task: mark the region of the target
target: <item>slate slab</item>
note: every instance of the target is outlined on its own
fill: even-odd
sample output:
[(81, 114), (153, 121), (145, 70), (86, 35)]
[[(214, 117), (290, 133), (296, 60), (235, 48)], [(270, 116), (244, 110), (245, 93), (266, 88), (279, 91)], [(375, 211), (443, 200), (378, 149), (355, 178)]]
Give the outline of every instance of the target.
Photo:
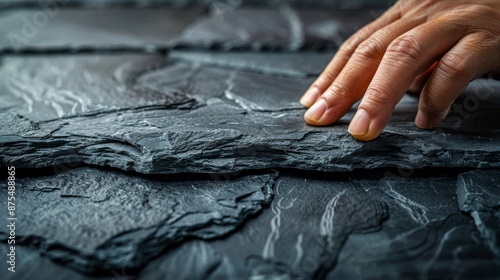
[(57, 5), (49, 1), (47, 6), (41, 6), (36, 9), (12, 10), (5, 10), (0, 12), (0, 52), (69, 52), (102, 50), (109, 51), (135, 51), (156, 52), (170, 48), (183, 29), (199, 15), (203, 13), (204, 8), (174, 9), (132, 9), (128, 8), (116, 9), (84, 9), (66, 8), (62, 5)]
[[(43, 167), (72, 162), (83, 162), (145, 173), (217, 173), (251, 169), (261, 169), (278, 167), (325, 171), (344, 171), (390, 167), (412, 168), (435, 167), (464, 167), (483, 168), (500, 166), (500, 126), (496, 111), (500, 104), (500, 83), (484, 80), (474, 82), (452, 108), (452, 112), (439, 129), (429, 131), (417, 129), (413, 122), (418, 102), (417, 98), (405, 97), (396, 108), (391, 121), (385, 131), (377, 140), (367, 143), (355, 141), (347, 132), (347, 126), (353, 112), (348, 114), (336, 124), (328, 127), (314, 127), (306, 125), (303, 120), (304, 110), (297, 101), (314, 78), (287, 77), (286, 71), (279, 76), (172, 61), (157, 56), (143, 55), (89, 55), (67, 56), (61, 55), (48, 58), (36, 56), (26, 57), (9, 56), (2, 58), (0, 68), (0, 114), (4, 122), (0, 137), (1, 165), (12, 164), (19, 167)], [(299, 68), (304, 74), (310, 70)]]
[[(154, 276), (180, 275), (182, 279), (305, 279), (416, 279), (455, 278), (496, 279), (499, 275), (500, 263), (491, 252), (474, 224), (473, 219), (461, 213), (455, 195), (457, 176), (453, 170), (429, 171), (415, 171), (410, 177), (400, 177), (396, 172), (366, 171), (347, 174), (289, 173), (283, 171), (277, 181), (274, 201), (257, 218), (249, 221), (237, 232), (227, 237), (211, 241), (192, 241), (166, 253), (146, 266), (138, 275), (138, 279), (148, 279)], [(180, 263), (190, 261), (197, 264), (188, 272)], [(197, 256), (196, 251), (203, 252)]]
[[(332, 267), (345, 239), (354, 232), (370, 232), (380, 228), (384, 220), (388, 218), (388, 209), (386, 203), (367, 195), (361, 186), (342, 175), (330, 176), (316, 174), (316, 176), (300, 176), (280, 175), (276, 183), (274, 198), (269, 208), (264, 209), (261, 215), (249, 221), (237, 232), (225, 238), (207, 242), (196, 242), (187, 243), (177, 250), (170, 251), (150, 264), (138, 275), (138, 279), (147, 279), (154, 276), (163, 277), (169, 275), (189, 275), (182, 266), (175, 267), (176, 260), (182, 260), (195, 255), (194, 251), (211, 252), (205, 256), (197, 256), (200, 260), (191, 275), (204, 275), (190, 279), (247, 279), (251, 277), (265, 279), (310, 279), (321, 276)], [(377, 181), (361, 181), (369, 185)]]
[(245, 49), (260, 50), (265, 49), (298, 50), (304, 48), (338, 48), (342, 43), (346, 39), (358, 29), (375, 18), (369, 10), (355, 11), (340, 11), (308, 10), (304, 11), (286, 6), (277, 9), (261, 8), (246, 8), (215, 10), (209, 15), (198, 19), (184, 30), (176, 47), (191, 48), (208, 48), (228, 50), (233, 49)]
[(457, 184), (457, 192), (460, 208), (464, 212), (470, 214), (474, 220), (477, 228), (493, 253), (500, 259), (500, 170), (477, 170), (466, 173), (460, 175)]
[(447, 278), (464, 278), (490, 279), (499, 277), (500, 262), (491, 252), (486, 243), (480, 237), (480, 233), (471, 218), (461, 213), (458, 203), (459, 197), (455, 194), (457, 178), (451, 171), (417, 171), (408, 178), (402, 178), (390, 173), (381, 181), (379, 186), (366, 186), (366, 191), (370, 194), (384, 194), (390, 201), (384, 200), (389, 206), (390, 217), (384, 224), (382, 230), (369, 235), (354, 234), (349, 237), (339, 257), (338, 265), (329, 275), (330, 279), (346, 279), (356, 277), (364, 279), (388, 279), (415, 278), (424, 279)]
[(317, 52), (313, 51), (305, 52), (224, 52), (202, 51), (189, 51), (175, 50), (168, 55), (173, 60), (219, 68), (245, 71), (264, 74), (274, 76), (281, 76), (301, 78), (314, 77), (319, 75), (333, 57), (334, 52)]
[[(247, 217), (260, 211), (262, 206), (270, 202), (275, 173), (270, 174), (224, 177), (197, 176), (145, 177), (113, 171), (105, 171), (93, 168), (81, 167), (61, 172), (55, 175), (30, 178), (18, 178), (16, 182), (16, 244), (34, 247), (46, 257), (83, 272), (108, 272), (115, 269), (140, 267), (167, 248), (187, 238), (209, 239), (229, 233), (242, 223)], [(7, 228), (0, 230), (0, 239), (6, 241), (9, 234)], [(0, 197), (3, 201), (7, 200), (7, 192), (2, 190)], [(8, 216), (4, 207), (2, 217)]]
[[(0, 267), (2, 270), (2, 279), (11, 280), (28, 280), (32, 279), (49, 280), (66, 280), (70, 279), (75, 280), (107, 280), (114, 279), (119, 280), (131, 279), (127, 277), (131, 272), (130, 271), (113, 269), (108, 275), (99, 276), (83, 274), (69, 267), (55, 263), (48, 258), (42, 256), (40, 252), (35, 249), (24, 246), (16, 246), (15, 252), (16, 254), (16, 265), (15, 272), (9, 272), (8, 270), (9, 264), (5, 261), (1, 262)], [(0, 243), (0, 254), (3, 256), (10, 253), (8, 244)]]

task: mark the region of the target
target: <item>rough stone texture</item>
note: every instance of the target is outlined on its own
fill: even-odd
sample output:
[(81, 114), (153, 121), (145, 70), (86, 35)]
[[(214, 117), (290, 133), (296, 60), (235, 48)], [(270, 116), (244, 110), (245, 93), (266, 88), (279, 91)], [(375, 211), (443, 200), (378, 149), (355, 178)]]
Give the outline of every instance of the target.
[[(131, 279), (128, 278), (130, 271), (119, 269), (115, 269), (109, 272), (109, 274), (100, 276), (94, 275), (86, 275), (69, 267), (55, 263), (48, 258), (42, 256), (41, 252), (26, 246), (16, 246), (16, 268), (15, 273), (6, 273), (9, 266), (5, 260), (0, 263), (0, 268), (2, 272), (2, 279), (11, 280), (30, 280), (34, 279), (47, 280), (101, 280), (108, 280), (113, 279), (120, 280)], [(0, 253), (2, 257), (9, 253), (7, 244), (0, 243)]]
[(241, 70), (275, 76), (282, 76), (298, 78), (316, 77), (321, 73), (333, 56), (334, 52), (261, 52), (210, 52), (208, 51), (204, 52), (182, 51), (181, 50), (170, 53), (169, 57), (174, 60), (186, 62), (192, 64), (197, 64), (226, 69)]
[[(460, 213), (455, 193), (456, 177), (455, 173), (447, 171), (436, 172), (427, 171), (413, 173), (409, 178), (396, 176), (397, 173), (362, 172), (326, 175), (316, 173), (298, 175), (282, 174), (277, 181), (275, 196), (270, 208), (266, 208), (257, 218), (249, 221), (237, 232), (225, 238), (212, 241), (192, 241), (172, 250), (153, 262), (139, 273), (139, 280), (172, 275), (185, 275), (180, 279), (248, 279), (252, 277), (260, 279), (369, 279), (434, 279), (438, 278), (465, 279), (494, 279), (500, 276), (500, 259), (495, 259), (476, 228), (472, 219)], [(197, 264), (190, 267), (189, 273), (181, 263), (189, 262)]]
[(0, 52), (29, 52), (82, 51), (105, 50), (121, 51), (128, 50), (145, 51), (149, 52), (163, 50), (173, 46), (176, 38), (184, 28), (187, 25), (203, 12), (203, 8), (192, 8), (183, 10), (161, 9), (115, 9), (101, 10), (65, 9), (52, 6), (46, 10), (42, 9), (26, 10), (7, 10), (0, 12)]
[[(326, 171), (343, 171), (389, 167), (415, 168), (432, 167), (500, 167), (500, 138), (497, 111), (500, 104), (500, 83), (483, 80), (475, 82), (455, 104), (451, 114), (439, 129), (433, 131), (419, 130), (413, 122), (418, 102), (415, 98), (405, 97), (396, 108), (391, 121), (383, 134), (375, 141), (367, 143), (357, 142), (346, 131), (352, 112), (331, 127), (312, 127), (304, 124), (303, 117), (304, 110), (297, 101), (314, 78), (287, 77), (287, 70), (280, 76), (267, 75), (245, 71), (212, 67), (168, 60), (156, 56), (140, 55), (79, 55), (43, 57), (14, 56), (2, 58), (0, 69), (0, 113), (4, 122), (4, 129), (0, 129), (0, 154), (4, 165), (13, 164), (19, 167), (41, 167), (73, 162), (83, 162), (145, 173), (177, 173), (181, 172), (214, 173), (279, 167)], [(297, 67), (306, 77), (311, 70), (307, 67)]]
[(471, 215), (474, 220), (479, 231), (493, 253), (500, 259), (500, 170), (477, 170), (460, 175), (457, 184), (457, 192), (460, 208), (463, 211)]
[(281, 49), (296, 50), (306, 47), (312, 48), (339, 47), (347, 37), (374, 18), (369, 11), (341, 12), (318, 10), (301, 11), (286, 6), (279, 9), (262, 9), (248, 8), (217, 10), (206, 17), (199, 19), (185, 30), (178, 43), (178, 47), (203, 48), (240, 49)]
[(409, 278), (430, 279), (443, 278), (466, 279), (493, 279), (500, 276), (500, 259), (495, 259), (470, 218), (460, 213), (455, 192), (456, 176), (440, 171), (426, 171), (408, 178), (398, 178), (391, 174), (382, 179), (379, 186), (366, 186), (366, 191), (371, 195), (384, 193), (392, 202), (388, 201), (390, 217), (381, 230), (370, 235), (351, 235), (345, 245), (339, 257), (338, 265), (328, 276), (332, 279), (396, 279)]
[[(16, 244), (34, 246), (47, 257), (82, 271), (91, 272), (109, 271), (113, 269), (140, 267), (167, 248), (189, 237), (205, 239), (221, 236), (232, 231), (248, 216), (261, 210), (262, 205), (270, 202), (274, 174), (254, 175), (242, 176), (229, 179), (205, 176), (145, 178), (112, 171), (105, 171), (82, 167), (51, 176), (31, 178), (21, 178), (17, 179), (16, 198), (17, 217), (16, 226)], [(9, 234), (6, 227), (0, 230), (0, 239), (5, 242)], [(7, 201), (6, 187), (1, 187), (0, 200)], [(7, 208), (2, 207), (2, 218), (7, 216)], [(3, 181), (2, 186), (8, 185)]]

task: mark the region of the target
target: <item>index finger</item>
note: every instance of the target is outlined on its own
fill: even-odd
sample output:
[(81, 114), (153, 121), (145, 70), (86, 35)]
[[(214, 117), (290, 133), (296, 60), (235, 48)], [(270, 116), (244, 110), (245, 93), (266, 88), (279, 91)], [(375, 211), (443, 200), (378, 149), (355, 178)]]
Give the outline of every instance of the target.
[(324, 93), (337, 77), (347, 63), (359, 44), (365, 40), (378, 30), (383, 27), (395, 21), (400, 18), (400, 13), (398, 7), (394, 6), (387, 11), (380, 17), (356, 32), (348, 39), (344, 42), (325, 69), (301, 98), (300, 102), (303, 106), (308, 107), (312, 106), (319, 97)]
[(394, 108), (418, 75), (422, 73), (427, 69), (447, 51), (453, 47), (460, 39), (466, 35), (467, 31), (456, 24), (451, 24), (444, 18), (430, 21), (411, 30), (394, 40), (388, 48), (377, 71), (368, 88), (349, 127), (349, 132), (357, 139), (367, 141), (374, 139), (380, 134), (387, 124)]

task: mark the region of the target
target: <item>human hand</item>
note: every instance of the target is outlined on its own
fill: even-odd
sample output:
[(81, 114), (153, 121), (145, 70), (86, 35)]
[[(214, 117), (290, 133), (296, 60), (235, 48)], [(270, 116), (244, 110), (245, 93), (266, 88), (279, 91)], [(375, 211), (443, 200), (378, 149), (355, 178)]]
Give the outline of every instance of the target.
[(353, 104), (363, 98), (347, 131), (358, 140), (369, 141), (379, 136), (389, 121), (393, 110), (407, 90), (420, 92), (420, 99), (415, 123), (419, 128), (428, 129), (436, 127), (446, 116), (453, 102), (472, 80), (481, 76), (500, 77), (500, 0), (400, 0), (379, 18), (358, 31), (344, 43), (324, 71), (306, 92), (299, 102), (306, 107), (310, 107), (304, 117), (308, 124), (322, 126), (334, 123), (349, 111)]

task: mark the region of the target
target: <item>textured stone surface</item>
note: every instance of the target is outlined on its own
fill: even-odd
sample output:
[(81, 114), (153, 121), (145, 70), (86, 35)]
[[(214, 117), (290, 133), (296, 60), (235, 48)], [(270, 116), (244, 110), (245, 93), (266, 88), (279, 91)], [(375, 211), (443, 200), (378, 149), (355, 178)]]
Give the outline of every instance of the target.
[[(16, 243), (35, 247), (48, 257), (82, 271), (91, 272), (109, 271), (114, 268), (139, 267), (168, 247), (190, 237), (205, 239), (224, 235), (235, 229), (248, 216), (261, 210), (263, 204), (269, 203), (275, 174), (251, 175), (226, 180), (222, 178), (205, 176), (146, 178), (110, 171), (105, 171), (89, 168), (77, 168), (51, 176), (31, 178), (21, 178), (17, 179), (16, 200), (17, 215), (16, 230)], [(8, 238), (7, 229), (0, 229), (0, 239), (4, 241)], [(2, 190), (0, 197), (1, 201), (6, 201), (7, 192)], [(6, 206), (2, 210), (2, 217), (6, 217)]]
[(227, 69), (255, 72), (269, 75), (295, 77), (299, 78), (314, 77), (321, 73), (333, 56), (334, 52), (262, 52), (212, 52), (174, 51), (169, 56), (171, 59), (190, 63), (216, 67)]
[[(2, 274), (2, 279), (15, 280), (28, 280), (32, 279), (49, 280), (66, 280), (70, 279), (75, 280), (90, 280), (131, 279), (126, 277), (131, 271), (113, 269), (109, 274), (100, 276), (94, 275), (86, 275), (69, 267), (55, 263), (48, 258), (42, 256), (40, 252), (35, 249), (24, 246), (16, 246), (16, 269), (14, 273), (5, 273), (10, 265), (6, 262), (1, 262), (0, 267)], [(4, 256), (9, 253), (7, 244), (0, 243), (0, 254)]]
[(487, 243), (492, 252), (500, 259), (500, 170), (477, 170), (460, 175), (457, 184), (457, 192), (460, 208), (463, 211), (471, 215), (482, 237)]
[[(419, 100), (406, 96), (396, 108), (391, 121), (385, 131), (376, 141), (365, 143), (355, 141), (346, 131), (352, 112), (336, 124), (328, 127), (314, 127), (306, 125), (303, 120), (304, 110), (297, 101), (314, 78), (287, 77), (287, 71), (281, 76), (277, 76), (171, 61), (156, 56), (116, 55), (80, 55), (76, 56), (30, 57), (3, 57), (0, 68), (0, 95), (3, 101), (0, 106), (4, 129), (0, 129), (0, 154), (4, 164), (13, 164), (19, 167), (40, 167), (72, 162), (82, 162), (147, 173), (207, 172), (212, 173), (280, 167), (327, 171), (345, 171), (364, 168), (370, 169), (388, 167), (416, 168), (431, 167), (500, 167), (500, 139), (497, 110), (500, 105), (500, 83), (481, 80), (474, 83), (457, 102), (442, 127), (433, 131), (419, 130), (413, 122)], [(313, 68), (296, 68), (305, 74)]]
[(495, 259), (475, 227), (472, 219), (460, 213), (455, 193), (456, 177), (455, 173), (447, 171), (436, 172), (427, 171), (413, 173), (408, 179), (391, 173), (354, 172), (349, 175), (336, 174), (328, 175), (317, 174), (291, 175), (283, 174), (277, 181), (275, 196), (270, 208), (265, 209), (257, 218), (249, 221), (237, 232), (226, 238), (210, 241), (197, 241), (187, 242), (156, 260), (139, 273), (139, 279), (148, 279), (155, 276), (186, 275), (186, 269), (181, 263), (189, 260), (197, 264), (190, 275), (198, 277), (190, 279), (247, 279), (251, 277), (266, 279), (316, 279), (322, 276), (328, 279), (433, 279), (437, 278), (482, 279), (493, 279), (500, 276), (500, 259)]
[(425, 171), (408, 178), (397, 178), (389, 175), (380, 181), (380, 186), (366, 186), (366, 192), (372, 195), (385, 194), (389, 208), (390, 217), (381, 230), (370, 235), (351, 235), (339, 257), (338, 266), (328, 276), (332, 279), (348, 279), (357, 277), (363, 279), (397, 279), (406, 278), (433, 279), (437, 278), (480, 279), (492, 279), (499, 276), (500, 260), (495, 258), (488, 249), (487, 244), (481, 240), (480, 233), (475, 227), (472, 219), (460, 213), (455, 192), (456, 176), (440, 171)]
[(187, 25), (203, 12), (203, 8), (192, 8), (183, 10), (161, 9), (113, 9), (103, 10), (65, 9), (50, 5), (48, 9), (20, 10), (5, 10), (0, 13), (0, 52), (73, 51), (112, 50), (116, 51), (125, 50), (154, 51), (163, 50), (173, 45), (176, 38), (184, 28)]
[(369, 11), (341, 12), (318, 10), (311, 10), (303, 11), (285, 6), (279, 9), (229, 9), (222, 12), (213, 12), (208, 16), (197, 20), (184, 31), (178, 43), (180, 47), (234, 49), (284, 49), (295, 50), (307, 47), (339, 47), (346, 38), (373, 18)]

